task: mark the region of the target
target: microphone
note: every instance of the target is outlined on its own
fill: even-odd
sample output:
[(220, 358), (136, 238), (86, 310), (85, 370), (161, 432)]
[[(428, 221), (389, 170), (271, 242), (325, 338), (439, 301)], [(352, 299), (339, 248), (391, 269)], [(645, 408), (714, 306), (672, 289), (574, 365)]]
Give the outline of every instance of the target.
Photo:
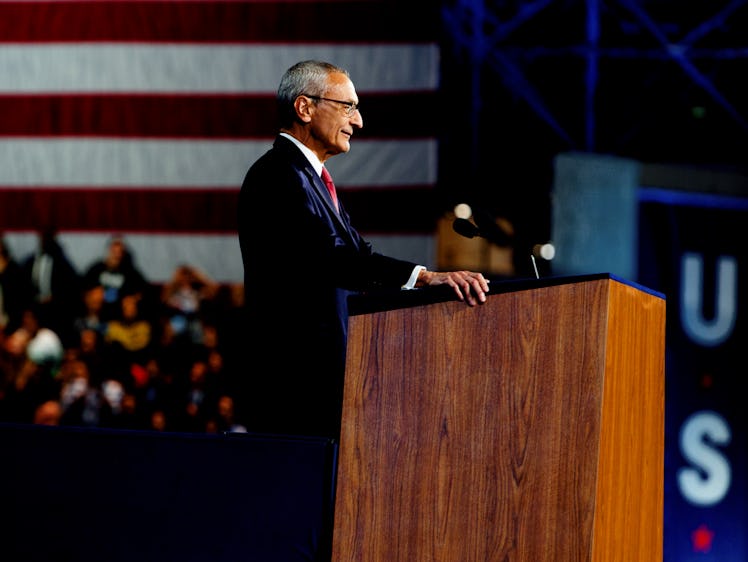
[(478, 225), (465, 218), (456, 218), (453, 222), (453, 230), (459, 234), (467, 238), (481, 237), (499, 246), (505, 247), (510, 245), (511, 237), (504, 232), (487, 214), (482, 215), (473, 215)]
[(479, 228), (474, 224), (467, 219), (461, 218), (456, 218), (453, 223), (453, 230), (459, 234), (467, 238), (473, 238), (477, 236), (481, 236)]
[(509, 246), (511, 243), (511, 237), (501, 228), (497, 224), (492, 216), (486, 211), (482, 209), (474, 209), (472, 216), (481, 234), (479, 235), (500, 246)]

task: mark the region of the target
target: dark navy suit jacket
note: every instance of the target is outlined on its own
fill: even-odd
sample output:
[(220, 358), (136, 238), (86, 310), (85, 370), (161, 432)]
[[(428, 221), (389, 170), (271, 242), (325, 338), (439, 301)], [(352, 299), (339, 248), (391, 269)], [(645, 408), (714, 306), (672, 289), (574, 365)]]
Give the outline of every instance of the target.
[(246, 362), (246, 390), (257, 428), (275, 432), (337, 436), (345, 366), (348, 316), (347, 299), (351, 292), (381, 287), (400, 287), (406, 283), (416, 264), (377, 253), (352, 225), (342, 203), (338, 214), (323, 182), (305, 156), (289, 139), (279, 136), (272, 147), (249, 168), (240, 191), (238, 213), (239, 239), (244, 267), (247, 350), (252, 353)]

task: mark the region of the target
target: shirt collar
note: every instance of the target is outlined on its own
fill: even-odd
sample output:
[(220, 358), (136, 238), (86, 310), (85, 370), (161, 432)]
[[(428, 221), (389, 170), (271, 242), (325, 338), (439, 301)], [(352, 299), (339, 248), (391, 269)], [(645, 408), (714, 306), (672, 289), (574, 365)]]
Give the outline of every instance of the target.
[(321, 175), (323, 165), (312, 151), (300, 141), (291, 135), (282, 131), (279, 135), (288, 139), (294, 143), (301, 151), (309, 161), (315, 170), (318, 175)]

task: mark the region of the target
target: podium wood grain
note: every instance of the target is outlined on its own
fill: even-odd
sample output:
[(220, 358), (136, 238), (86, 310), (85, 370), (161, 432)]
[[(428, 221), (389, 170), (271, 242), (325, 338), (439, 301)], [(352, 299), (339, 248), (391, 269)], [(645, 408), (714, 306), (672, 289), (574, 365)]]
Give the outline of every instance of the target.
[(472, 308), (458, 302), (445, 302), (351, 317), (333, 538), (334, 562), (596, 561), (655, 562), (662, 558), (664, 419), (664, 352), (665, 300), (610, 278), (492, 295), (484, 306)]

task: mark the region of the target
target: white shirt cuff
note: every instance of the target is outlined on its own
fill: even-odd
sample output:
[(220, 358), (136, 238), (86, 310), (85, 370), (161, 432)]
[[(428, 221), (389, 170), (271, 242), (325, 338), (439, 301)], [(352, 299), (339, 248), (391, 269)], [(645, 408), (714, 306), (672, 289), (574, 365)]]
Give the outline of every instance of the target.
[(406, 284), (401, 287), (404, 289), (409, 290), (414, 289), (418, 278), (418, 276), (421, 271), (427, 268), (423, 266), (416, 266), (411, 274), (409, 279)]

